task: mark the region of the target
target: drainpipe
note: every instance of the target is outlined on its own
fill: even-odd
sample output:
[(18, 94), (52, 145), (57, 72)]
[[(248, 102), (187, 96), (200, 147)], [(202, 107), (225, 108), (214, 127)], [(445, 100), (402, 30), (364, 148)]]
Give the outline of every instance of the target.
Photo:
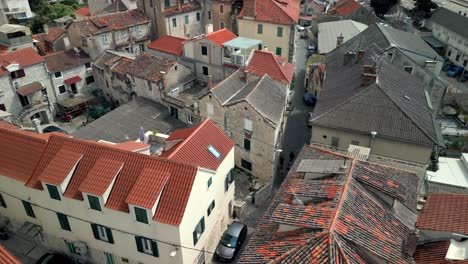
[(372, 152), (373, 147), (375, 144), (375, 139), (378, 133), (375, 131), (371, 131), (370, 134), (371, 135), (369, 145), (370, 151), (369, 156), (369, 158)]

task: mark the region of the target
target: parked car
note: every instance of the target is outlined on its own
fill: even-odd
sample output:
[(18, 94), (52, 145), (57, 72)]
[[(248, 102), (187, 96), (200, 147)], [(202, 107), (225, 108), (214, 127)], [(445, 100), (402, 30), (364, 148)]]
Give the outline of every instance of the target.
[(233, 260), (245, 240), (247, 236), (247, 227), (246, 225), (236, 221), (234, 221), (228, 228), (224, 233), (216, 249), (214, 257), (219, 260), (225, 261), (229, 261)]
[(465, 72), (460, 79), (460, 82), (464, 82), (468, 81), (468, 72), (465, 71)]
[(49, 126), (43, 129), (43, 133), (58, 132), (66, 134), (68, 134), (68, 132), (63, 129), (59, 127), (55, 126), (51, 125), (53, 126)]
[(463, 73), (464, 68), (459, 66), (452, 66), (447, 72), (447, 76), (452, 77), (456, 77)]
[(315, 105), (317, 101), (316, 97), (312, 94), (308, 92), (306, 92), (303, 97), (303, 99), (304, 103), (308, 106), (315, 106)]
[(447, 71), (453, 66), (455, 65), (451, 64), (453, 63), (447, 62), (443, 65), (442, 70), (442, 71), (446, 72)]
[(73, 263), (73, 261), (68, 257), (67, 256), (55, 253), (46, 253), (35, 263), (38, 264), (62, 264)]
[(304, 31), (305, 27), (304, 27), (300, 25), (295, 26), (297, 27), (298, 32), (300, 32)]
[(312, 126), (312, 116), (313, 118), (312, 112), (309, 112), (307, 116), (307, 123), (309, 128), (313, 127)]

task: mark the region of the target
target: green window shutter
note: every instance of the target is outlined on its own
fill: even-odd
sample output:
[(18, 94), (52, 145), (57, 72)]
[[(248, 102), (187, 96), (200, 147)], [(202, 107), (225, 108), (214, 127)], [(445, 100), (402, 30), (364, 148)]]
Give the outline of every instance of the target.
[(108, 240), (109, 243), (114, 244), (114, 242), (111, 229), (106, 227), (105, 228)]
[(197, 243), (198, 241), (197, 234), (196, 228), (193, 232), (193, 235), (194, 247)]
[(200, 21), (200, 13), (198, 12), (197, 11), (196, 16), (197, 21)]
[(152, 240), (151, 243), (152, 250), (153, 254), (153, 256), (157, 257), (159, 256), (158, 251), (157, 245), (156, 241)]
[(281, 56), (282, 50), (282, 48), (278, 47), (276, 49), (276, 54), (277, 56)]
[(95, 224), (91, 224), (92, 231), (95, 238), (95, 239), (100, 240), (99, 234), (98, 232), (97, 225)]
[(35, 214), (32, 207), (30, 203), (25, 201), (22, 201), (24, 207), (27, 215), (31, 217), (36, 218)]
[(181, 5), (185, 4), (184, 3), (184, 0), (180, 0)]
[(143, 223), (148, 224), (148, 219), (146, 210), (141, 208), (135, 207), (134, 207), (136, 218), (137, 221)]
[(2, 195), (1, 193), (0, 196), (0, 206), (6, 208), (7, 208), (6, 204)]
[(57, 187), (52, 185), (46, 184), (46, 186), (48, 190), (49, 194), (52, 199), (59, 200), (60, 202), (61, 198), (60, 195), (58, 191), (58, 188)]
[(202, 217), (201, 222), (201, 228), (202, 232), (200, 233), (203, 233), (205, 229), (205, 224), (204, 217)]
[(71, 227), (70, 227), (68, 219), (66, 215), (59, 213), (57, 213), (57, 215), (61, 228), (65, 230), (71, 231)]
[(177, 27), (177, 22), (176, 18), (173, 18), (172, 21), (173, 27)]
[(259, 34), (263, 34), (263, 25), (262, 24), (258, 24), (257, 29), (257, 33)]
[(187, 15), (184, 16), (185, 24), (189, 24), (189, 16)]
[(170, 0), (164, 0), (164, 2), (165, 8), (171, 7), (170, 6)]
[(135, 236), (136, 246), (137, 244), (137, 250), (142, 253), (144, 253), (143, 248), (142, 242), (142, 238), (137, 236)]
[(278, 27), (277, 30), (277, 35), (278, 37), (282, 37), (283, 35), (283, 28), (282, 27)]
[(77, 254), (74, 246), (73, 243), (69, 242), (65, 240), (64, 239), (66, 246), (67, 246), (70, 253), (73, 254)]
[(262, 50), (262, 44), (258, 44), (258, 50)]
[(207, 183), (208, 189), (212, 184), (212, 177), (210, 177)]
[(88, 195), (89, 205), (90, 203), (90, 208), (94, 210), (101, 211), (101, 208), (99, 198), (91, 195)]

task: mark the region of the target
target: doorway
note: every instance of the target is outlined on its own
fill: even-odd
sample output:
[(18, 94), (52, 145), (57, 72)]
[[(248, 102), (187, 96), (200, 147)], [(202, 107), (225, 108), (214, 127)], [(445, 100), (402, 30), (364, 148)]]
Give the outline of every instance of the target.
[(170, 114), (173, 118), (174, 117), (178, 119), (178, 109), (172, 106), (170, 106)]
[(70, 87), (73, 94), (77, 94), (78, 93), (76, 85), (76, 83), (72, 83), (71, 85), (70, 83)]

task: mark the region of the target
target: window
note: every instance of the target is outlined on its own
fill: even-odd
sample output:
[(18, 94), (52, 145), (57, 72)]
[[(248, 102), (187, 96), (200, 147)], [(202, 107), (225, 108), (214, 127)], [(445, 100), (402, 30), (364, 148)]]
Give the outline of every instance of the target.
[(203, 216), (195, 228), (193, 232), (193, 237), (194, 245), (196, 245), (199, 239), (203, 233), (205, 228), (205, 225), (204, 218)]
[(125, 30), (121, 32), (122, 38), (128, 38), (128, 32), (129, 31)]
[(65, 240), (64, 241), (71, 255), (72, 254), (77, 254), (76, 250), (73, 243)]
[(244, 130), (249, 131), (247, 132), (252, 132), (253, 128), (252, 125), (253, 127), (252, 121), (250, 119), (246, 118), (244, 118)]
[(276, 49), (276, 53), (274, 53), (278, 56), (281, 56), (282, 52), (282, 48), (278, 47)]
[(113, 255), (110, 253), (104, 252), (105, 258), (106, 259), (105, 263), (108, 264), (115, 264), (115, 260)]
[(27, 215), (33, 218), (35, 218), (36, 217), (32, 207), (31, 203), (24, 201), (22, 201), (24, 207)]
[(458, 62), (460, 58), (460, 54), (457, 54), (455, 60)]
[(91, 68), (91, 63), (85, 63), (85, 68), (87, 69), (91, 69), (92, 67)]
[(186, 15), (184, 17), (185, 24), (189, 24), (189, 17), (190, 16)]
[(251, 171), (252, 171), (252, 163), (246, 160), (242, 159), (241, 160), (241, 166), (245, 169)]
[(58, 87), (59, 93), (62, 94), (66, 93), (66, 89), (65, 85), (61, 85), (59, 86)]
[(62, 77), (62, 73), (59, 71), (57, 72), (55, 72), (54, 75), (55, 78), (61, 78)]
[(83, 36), (81, 38), (81, 44), (83, 47), (87, 47), (87, 38)]
[(85, 78), (85, 82), (87, 86), (88, 85), (95, 82), (94, 76), (92, 75), (88, 76)]
[(193, 124), (193, 116), (189, 114), (187, 114), (187, 123), (192, 124)]
[(354, 145), (359, 146), (359, 141), (353, 140), (351, 141), (351, 145)]
[(174, 18), (173, 17), (172, 22), (173, 27), (177, 27), (177, 20), (178, 19)]
[(60, 202), (61, 198), (57, 187), (53, 185), (45, 184), (49, 193), (49, 194), (52, 199), (59, 200)]
[(143, 223), (148, 224), (148, 220), (147, 213), (146, 209), (142, 208), (134, 207), (135, 214), (136, 218), (136, 221)]
[(447, 56), (450, 57), (451, 55), (451, 50), (449, 50)]
[(258, 50), (262, 50), (262, 44), (258, 44)]
[(225, 182), (225, 192), (227, 192), (231, 183), (234, 181), (234, 174), (232, 170), (226, 175)]
[(107, 242), (113, 244), (113, 239), (111, 229), (107, 228), (107, 227), (95, 224), (91, 224), (91, 226), (95, 239)]
[(207, 50), (207, 46), (201, 46), (201, 51), (202, 55), (203, 55), (207, 56), (208, 52)]
[(202, 71), (203, 75), (208, 76), (209, 73), (208, 68), (207, 66), (202, 66)]
[(210, 177), (207, 182), (207, 189), (209, 189), (212, 184), (212, 177)]
[(25, 76), (25, 71), (22, 69), (15, 71), (10, 73), (10, 75), (12, 79), (16, 79), (21, 78)]
[(283, 37), (283, 27), (277, 27), (277, 37)]
[(181, 5), (183, 5), (185, 3), (184, 0), (180, 0)]
[(143, 34), (143, 26), (142, 25), (138, 25), (137, 28), (137, 32), (138, 36), (144, 35)]
[(101, 39), (103, 44), (108, 44), (108, 42), (107, 33), (103, 33), (105, 34), (101, 34)]
[(65, 215), (57, 212), (57, 216), (61, 227), (63, 230), (71, 231), (71, 229), (68, 219), (69, 218)]
[(413, 67), (411, 66), (405, 66), (403, 67), (404, 71), (405, 71), (411, 74), (412, 74), (413, 70)]
[(220, 29), (224, 29), (225, 27), (225, 23), (222, 21), (220, 21)]
[(463, 65), (465, 68), (467, 66), (468, 62), (468, 60), (464, 60)]
[(331, 146), (335, 148), (338, 148), (339, 144), (339, 138), (337, 137), (332, 137), (331, 140)]
[(224, 13), (224, 6), (225, 5), (221, 4), (219, 6), (219, 13), (222, 14)]
[(263, 34), (263, 24), (258, 24), (257, 27), (257, 34)]
[(208, 116), (212, 116), (214, 113), (214, 109), (213, 104), (209, 103), (207, 103), (207, 112)]
[(250, 139), (244, 138), (244, 148), (246, 151), (250, 151), (251, 149), (251, 143)]
[(89, 205), (90, 203), (90, 208), (94, 210), (101, 211), (101, 207), (100, 202), (98, 197), (90, 195), (88, 195)]
[(211, 19), (211, 11), (206, 12), (208, 13), (208, 19)]
[(215, 200), (213, 200), (210, 204), (207, 210), (207, 215), (209, 216), (213, 210), (215, 206)]
[(158, 257), (158, 250), (156, 241), (143, 237), (136, 236), (135, 239), (137, 247), (137, 249), (139, 252), (155, 256), (156, 257)]
[(5, 111), (7, 111), (6, 108), (5, 104), (0, 104), (0, 110)]
[(391, 60), (393, 57), (393, 53), (388, 53), (387, 55), (389, 60)]
[(170, 0), (164, 0), (164, 7), (166, 8), (170, 7)]
[(200, 14), (198, 11), (196, 14), (196, 21), (200, 21), (201, 17), (200, 18)]
[(145, 47), (144, 43), (140, 43), (142, 44), (139, 44), (139, 48), (141, 52), (145, 51)]
[(1, 193), (0, 196), (0, 206), (6, 208), (7, 208), (5, 201)]

